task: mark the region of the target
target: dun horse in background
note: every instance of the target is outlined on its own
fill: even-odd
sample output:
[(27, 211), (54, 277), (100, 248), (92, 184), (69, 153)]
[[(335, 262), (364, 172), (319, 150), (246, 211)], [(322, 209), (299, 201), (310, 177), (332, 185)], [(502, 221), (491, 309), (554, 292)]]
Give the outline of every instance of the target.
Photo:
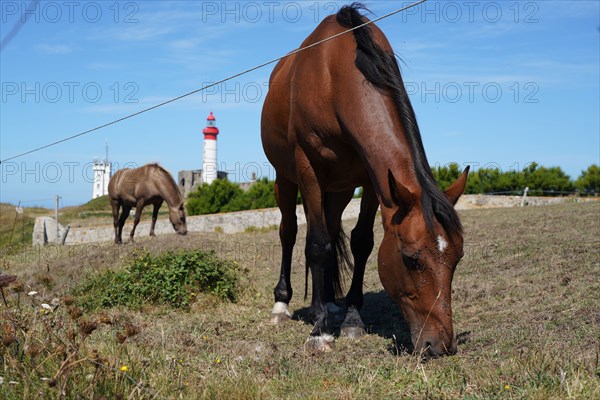
[[(292, 253), (297, 231), (296, 210), (297, 190), (301, 191), (307, 219), (306, 262), (312, 277), (311, 315), (314, 327), (306, 345), (314, 350), (328, 350), (333, 343), (332, 330), (327, 324), (328, 306), (340, 292), (341, 262), (345, 258), (341, 227), (341, 215), (357, 187), (363, 187), (360, 216), (350, 238), (355, 270), (346, 299), (347, 312), (340, 333), (354, 338), (365, 333), (359, 312), (363, 302), (363, 281), (365, 266), (374, 244), (373, 225), (379, 206), (385, 234), (378, 255), (379, 276), (386, 292), (398, 303), (409, 325), (415, 351), (430, 356), (456, 353), (456, 341), (453, 329), (451, 303), (451, 284), (456, 266), (463, 255), (462, 227), (454, 207), (465, 188), (468, 170), (444, 193), (438, 189), (425, 155), (419, 128), (391, 46), (379, 27), (370, 25), (283, 59), (275, 68), (270, 79), (270, 89), (263, 108), (261, 127), (264, 151), (277, 171), (275, 193), (282, 216), (280, 230), (282, 257), (280, 278), (276, 287), (272, 321), (277, 322), (290, 318), (288, 307), (292, 294), (290, 279)], [(360, 4), (342, 7), (337, 15), (326, 18), (301, 45), (301, 48), (363, 23), (367, 19), (360, 14)]]
[[(132, 243), (134, 236), (135, 230), (140, 220), (143, 208), (151, 203), (154, 207), (150, 232), (150, 236), (154, 236), (154, 230), (159, 210), (165, 200), (169, 208), (169, 218), (177, 234), (185, 235), (187, 230), (183, 200), (178, 187), (169, 172), (156, 163), (145, 165), (136, 169), (125, 169), (117, 171), (110, 181), (108, 186), (109, 198), (113, 214), (115, 233), (115, 244), (122, 244), (122, 232), (124, 224), (130, 213), (132, 206), (136, 208), (134, 223), (130, 236)], [(119, 218), (119, 210), (122, 206), (122, 211)]]

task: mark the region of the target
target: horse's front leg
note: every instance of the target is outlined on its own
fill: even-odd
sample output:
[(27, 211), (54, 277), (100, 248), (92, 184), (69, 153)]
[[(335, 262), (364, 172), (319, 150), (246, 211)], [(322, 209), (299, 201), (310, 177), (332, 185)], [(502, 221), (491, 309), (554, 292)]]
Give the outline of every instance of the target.
[(134, 224), (130, 233), (130, 240), (133, 244), (134, 240), (134, 235), (136, 228), (140, 221), (143, 208), (144, 208), (144, 204), (142, 200), (139, 200), (136, 205), (136, 209), (134, 221)]
[(324, 204), (323, 200), (324, 194), (319, 185), (316, 175), (304, 153), (298, 152), (297, 157), (297, 164), (302, 172), (299, 176), (299, 185), (306, 211), (307, 225), (307, 232), (305, 252), (307, 267), (310, 271), (312, 276), (312, 300), (310, 310), (310, 314), (314, 322), (314, 326), (310, 336), (307, 340), (305, 346), (310, 351), (327, 351), (333, 349), (334, 339), (327, 325), (328, 311), (326, 305), (326, 298), (325, 281), (327, 272), (326, 268), (330, 259), (334, 254), (331, 237), (328, 232), (324, 211)]
[(364, 324), (360, 316), (359, 311), (363, 305), (363, 283), (366, 264), (374, 245), (373, 226), (379, 204), (376, 195), (372, 186), (367, 185), (363, 187), (363, 192), (359, 217), (356, 226), (353, 230), (351, 236), (351, 248), (355, 264), (351, 287), (346, 297), (346, 303), (348, 310), (344, 321), (341, 327), (341, 336), (352, 338), (359, 338), (365, 334)]
[(155, 225), (156, 223), (159, 210), (163, 202), (162, 200), (157, 203), (154, 204), (151, 226), (150, 231), (150, 236), (155, 236), (155, 231), (154, 233)]

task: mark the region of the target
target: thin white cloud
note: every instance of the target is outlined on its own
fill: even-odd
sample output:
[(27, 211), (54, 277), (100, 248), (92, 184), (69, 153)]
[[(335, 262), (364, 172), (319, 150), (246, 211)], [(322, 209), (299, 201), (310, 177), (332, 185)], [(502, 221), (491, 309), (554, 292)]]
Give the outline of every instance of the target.
[(54, 55), (67, 54), (72, 52), (73, 51), (71, 47), (67, 45), (63, 44), (57, 44), (53, 45), (49, 44), (40, 44), (36, 46), (37, 50), (45, 54)]

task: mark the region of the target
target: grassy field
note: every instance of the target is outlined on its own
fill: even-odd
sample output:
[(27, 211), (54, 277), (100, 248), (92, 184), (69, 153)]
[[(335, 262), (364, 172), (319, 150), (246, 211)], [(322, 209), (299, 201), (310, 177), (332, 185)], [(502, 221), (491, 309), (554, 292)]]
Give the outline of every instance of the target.
[(6, 249), (24, 244), (31, 244), (33, 229), (36, 217), (41, 216), (49, 215), (53, 212), (51, 210), (39, 207), (23, 207), (23, 213), (18, 214), (15, 205), (0, 203), (0, 249)]
[[(135, 245), (115, 246), (109, 244), (65, 247), (29, 248), (1, 259), (3, 273), (17, 275), (18, 281), (3, 289), (8, 307), (0, 303), (3, 343), (0, 347), (0, 397), (8, 399), (68, 398), (269, 399), (386, 399), (390, 398), (539, 399), (600, 399), (600, 202), (554, 206), (461, 211), (466, 234), (465, 256), (457, 268), (453, 288), (453, 310), (459, 341), (458, 355), (423, 362), (403, 350), (409, 337), (401, 313), (383, 291), (377, 275), (376, 250), (368, 263), (365, 284), (365, 306), (361, 313), (370, 334), (358, 341), (337, 338), (335, 351), (323, 354), (309, 354), (302, 346), (312, 327), (306, 320), (309, 301), (303, 301), (304, 267), (302, 246), (295, 249), (292, 282), (295, 292), (291, 305), (294, 320), (275, 326), (268, 323), (281, 252), (276, 231), (250, 232), (234, 235), (189, 233), (186, 237), (171, 235), (154, 238), (140, 238)], [(213, 249), (220, 257), (237, 262), (242, 273), (238, 301), (232, 304), (201, 294), (188, 310), (148, 305), (139, 309), (116, 308), (82, 313), (71, 291), (88, 277), (119, 267), (141, 246), (156, 255), (172, 249)], [(376, 223), (376, 244), (382, 239), (382, 229)]]

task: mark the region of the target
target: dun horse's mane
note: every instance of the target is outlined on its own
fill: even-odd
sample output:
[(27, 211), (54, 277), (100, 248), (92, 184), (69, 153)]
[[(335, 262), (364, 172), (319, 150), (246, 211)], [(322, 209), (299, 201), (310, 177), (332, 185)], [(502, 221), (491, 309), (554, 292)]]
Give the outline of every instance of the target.
[(180, 194), (179, 189), (176, 182), (170, 172), (168, 171), (157, 162), (152, 162), (154, 163), (148, 163), (139, 168), (157, 168), (160, 173), (164, 174), (171, 183), (173, 187), (177, 190), (177, 194), (181, 195)]
[[(394, 101), (405, 131), (406, 136), (411, 148), (416, 175), (422, 190), (422, 209), (428, 229), (433, 233), (433, 218), (435, 217), (448, 233), (462, 232), (462, 227), (458, 215), (453, 205), (442, 191), (437, 186), (426, 157), (416, 117), (404, 85), (396, 57), (394, 53), (384, 51), (375, 41), (370, 27), (366, 26), (353, 31), (357, 45), (355, 65), (363, 74), (367, 80), (382, 92), (391, 96)], [(352, 3), (351, 5), (342, 7), (336, 16), (337, 22), (348, 29), (362, 24), (365, 20), (359, 11), (366, 8), (360, 3)]]

